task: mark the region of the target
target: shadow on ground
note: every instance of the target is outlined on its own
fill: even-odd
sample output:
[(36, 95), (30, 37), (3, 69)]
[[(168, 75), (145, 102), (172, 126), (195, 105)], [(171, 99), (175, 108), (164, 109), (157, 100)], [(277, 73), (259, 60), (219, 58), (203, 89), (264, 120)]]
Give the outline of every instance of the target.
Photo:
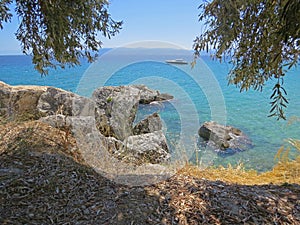
[[(72, 153), (63, 151), (63, 145), (52, 145), (46, 142), (41, 145), (41, 139), (37, 142), (28, 141), (30, 136), (26, 141), (22, 135), (16, 135), (0, 152), (0, 224), (300, 224), (300, 186), (295, 184), (251, 186), (228, 184), (222, 182), (199, 179), (181, 174), (177, 174), (167, 180), (151, 186), (143, 187), (130, 187), (117, 184), (103, 177), (87, 166), (74, 159)], [(6, 136), (2, 134), (2, 147)], [(35, 136), (31, 132), (31, 137)]]

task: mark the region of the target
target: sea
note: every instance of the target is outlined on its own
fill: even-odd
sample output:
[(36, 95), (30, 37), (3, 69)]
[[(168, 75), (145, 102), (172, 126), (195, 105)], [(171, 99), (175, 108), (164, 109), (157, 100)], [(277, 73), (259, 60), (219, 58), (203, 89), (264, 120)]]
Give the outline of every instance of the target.
[[(207, 54), (202, 55), (192, 67), (190, 63), (194, 60), (192, 51), (182, 49), (160, 48), (118, 48), (114, 49), (102, 49), (97, 60), (93, 64), (81, 59), (81, 66), (54, 69), (50, 69), (48, 76), (41, 76), (34, 68), (30, 56), (18, 55), (0, 55), (0, 80), (11, 85), (38, 85), (58, 87), (89, 98), (95, 89), (102, 86), (113, 86), (135, 84), (143, 84), (162, 93), (168, 93), (174, 96), (173, 100), (165, 102), (155, 102), (149, 105), (140, 105), (136, 118), (137, 122), (153, 112), (158, 112), (162, 118), (164, 130), (174, 155), (186, 154), (189, 161), (198, 165), (233, 166), (242, 164), (247, 169), (254, 169), (260, 172), (270, 170), (277, 162), (275, 156), (281, 146), (289, 146), (288, 142), (289, 138), (300, 139), (300, 128), (299, 124), (300, 112), (300, 69), (296, 67), (289, 70), (284, 79), (284, 84), (289, 102), (286, 112), (287, 117), (286, 121), (268, 117), (270, 108), (270, 97), (276, 80), (269, 80), (263, 87), (262, 91), (250, 90), (246, 92), (240, 92), (239, 88), (233, 85), (228, 85), (227, 75), (232, 67), (230, 60), (223, 59), (222, 62), (214, 60)], [(198, 130), (205, 121), (215, 121), (221, 124), (233, 126), (243, 131), (252, 142), (241, 151), (225, 153), (207, 148), (203, 146), (198, 134)], [(169, 64), (165, 61), (172, 59), (184, 59), (189, 64)], [(291, 159), (299, 155), (299, 151), (292, 149), (289, 154)]]

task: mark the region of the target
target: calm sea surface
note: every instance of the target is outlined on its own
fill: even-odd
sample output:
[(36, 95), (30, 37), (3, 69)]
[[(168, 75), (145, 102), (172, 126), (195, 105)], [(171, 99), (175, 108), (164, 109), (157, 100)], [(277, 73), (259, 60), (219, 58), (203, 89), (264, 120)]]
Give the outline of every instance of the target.
[[(269, 99), (274, 81), (270, 81), (264, 88), (263, 92), (252, 91), (240, 93), (238, 88), (227, 85), (226, 75), (230, 69), (230, 63), (221, 63), (211, 60), (207, 55), (201, 58), (193, 69), (188, 65), (174, 65), (166, 64), (164, 60), (181, 58), (188, 61), (192, 61), (192, 55), (189, 51), (176, 50), (119, 49), (107, 51), (100, 56), (98, 61), (91, 65), (83, 61), (82, 66), (63, 70), (50, 71), (49, 76), (41, 77), (34, 69), (29, 56), (0, 56), (0, 80), (12, 85), (44, 85), (57, 87), (86, 96), (90, 96), (94, 89), (100, 86), (109, 85), (144, 84), (154, 89), (169, 93), (175, 96), (174, 100), (161, 104), (153, 104), (146, 106), (141, 106), (136, 119), (138, 120), (153, 112), (158, 111), (163, 119), (164, 127), (170, 145), (181, 145), (190, 152), (190, 160), (195, 161), (195, 152), (199, 152), (203, 159), (215, 165), (222, 165), (242, 163), (248, 168), (252, 168), (261, 171), (271, 169), (274, 164), (274, 157), (279, 147), (284, 143), (287, 138), (300, 138), (300, 129), (299, 122), (290, 124), (285, 121), (278, 121), (274, 118), (267, 117), (270, 108)], [(197, 144), (197, 131), (202, 123), (209, 120), (213, 120), (220, 123), (234, 126), (245, 132), (252, 141), (252, 146), (245, 151), (230, 155), (222, 155), (202, 149)], [(295, 116), (300, 116), (300, 81), (299, 76), (300, 68), (288, 72), (285, 81), (285, 85), (290, 103), (286, 112), (289, 119)], [(296, 151), (291, 151), (291, 157), (295, 156)], [(179, 143), (179, 139), (184, 141)]]

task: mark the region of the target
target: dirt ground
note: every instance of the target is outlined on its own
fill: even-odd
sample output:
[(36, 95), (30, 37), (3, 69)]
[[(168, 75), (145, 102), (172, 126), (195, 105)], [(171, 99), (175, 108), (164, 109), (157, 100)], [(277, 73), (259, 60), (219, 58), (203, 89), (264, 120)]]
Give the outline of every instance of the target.
[(105, 178), (83, 163), (74, 145), (74, 140), (61, 131), (35, 122), (21, 124), (8, 124), (0, 126), (0, 224), (157, 224), (300, 224), (300, 184), (266, 185), (241, 185), (198, 178), (180, 172), (167, 180), (151, 186), (141, 187), (130, 187), (117, 184)]

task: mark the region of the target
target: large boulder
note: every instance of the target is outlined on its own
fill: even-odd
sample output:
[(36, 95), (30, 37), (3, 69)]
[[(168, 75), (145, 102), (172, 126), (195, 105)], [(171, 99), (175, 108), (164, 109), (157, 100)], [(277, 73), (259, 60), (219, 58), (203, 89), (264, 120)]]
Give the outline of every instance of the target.
[(69, 116), (74, 116), (80, 115), (85, 116), (90, 115), (94, 115), (95, 111), (95, 103), (91, 100), (80, 96), (70, 92), (68, 92), (58, 88), (43, 86), (11, 86), (4, 83), (0, 81), (0, 116), (7, 117), (11, 119), (17, 119), (21, 118), (25, 120), (28, 119), (37, 119), (44, 116), (57, 115), (59, 114)]
[(128, 86), (119, 86), (115, 87), (111, 86), (101, 87), (94, 91), (92, 98), (95, 101), (98, 108), (97, 122), (97, 126), (100, 131), (106, 136), (113, 136), (119, 140), (123, 140), (128, 137), (134, 134), (138, 134), (137, 129), (133, 129), (133, 124), (137, 111), (139, 104), (148, 104), (154, 101), (158, 101), (167, 100), (173, 98), (173, 97), (167, 94), (160, 94), (159, 91), (149, 89), (144, 85), (130, 85)]
[(46, 91), (47, 87), (35, 86), (11, 86), (4, 83), (0, 81), (0, 116), (2, 116), (12, 120), (19, 119), (25, 120), (28, 119), (36, 119), (41, 116), (37, 108), (38, 102), (41, 95)]
[[(139, 89), (128, 86), (122, 86), (118, 87), (102, 87), (94, 91), (92, 98), (96, 103), (97, 107), (104, 113), (100, 114), (101, 121), (107, 120), (107, 123), (103, 124), (106, 126), (109, 125), (109, 133), (114, 137), (120, 140), (123, 140), (127, 137), (132, 135), (132, 128), (135, 117), (137, 111), (140, 98), (139, 92), (140, 93)], [(103, 129), (99, 122), (99, 130)]]
[(107, 149), (111, 154), (120, 160), (136, 164), (147, 163), (158, 163), (163, 162), (170, 158), (170, 154), (168, 152), (168, 148), (165, 136), (162, 132), (162, 123), (158, 114), (154, 113), (138, 123), (133, 127), (133, 123), (138, 109), (138, 104), (146, 104), (160, 100), (166, 100), (173, 97), (169, 95), (162, 96), (158, 91), (152, 90), (143, 85), (131, 85), (129, 86), (125, 86), (111, 87), (113, 86), (101, 87), (94, 91), (92, 98), (96, 103), (97, 108), (96, 113), (96, 125), (98, 130), (106, 137)]
[(167, 143), (165, 136), (162, 131), (155, 131), (155, 132), (144, 134), (131, 136), (127, 138), (123, 143), (124, 143), (123, 147), (118, 150), (115, 154), (118, 158), (124, 161), (129, 162), (136, 164), (151, 163), (155, 164), (165, 162), (169, 160), (170, 156)]
[(91, 100), (87, 98), (82, 97), (71, 92), (56, 88), (52, 87), (48, 87), (41, 95), (38, 101), (37, 108), (41, 113), (48, 116), (53, 115), (61, 114), (67, 116), (91, 116), (95, 114), (95, 103)]
[(234, 127), (221, 125), (215, 122), (211, 121), (209, 122), (205, 122), (200, 128), (198, 132), (200, 137), (201, 137), (211, 145), (220, 150), (224, 152), (229, 151), (227, 152), (233, 153), (231, 152), (241, 151), (245, 150), (251, 143), (250, 139), (240, 130)]

